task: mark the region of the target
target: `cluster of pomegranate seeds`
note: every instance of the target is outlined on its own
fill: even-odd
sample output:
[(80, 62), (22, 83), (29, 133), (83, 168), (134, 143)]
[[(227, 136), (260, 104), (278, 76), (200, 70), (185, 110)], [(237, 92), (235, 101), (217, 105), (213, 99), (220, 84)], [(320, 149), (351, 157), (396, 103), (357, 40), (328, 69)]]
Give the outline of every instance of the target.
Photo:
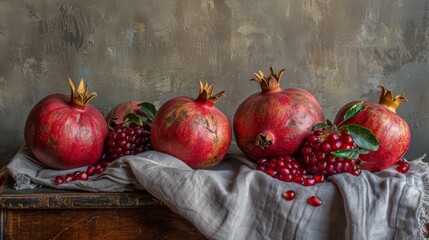
[(402, 159), (397, 162), (396, 170), (401, 173), (405, 173), (408, 172), (409, 168), (410, 168), (410, 164), (406, 161), (403, 159)]
[(329, 132), (326, 133), (321, 130), (317, 130), (308, 136), (301, 150), (302, 162), (303, 167), (310, 173), (315, 174), (320, 174), (330, 176), (339, 173), (347, 172), (357, 176), (361, 174), (361, 170), (357, 166), (357, 159), (350, 159), (343, 157), (334, 156), (332, 152), (340, 150), (350, 150), (358, 148), (353, 139), (349, 134), (343, 131)]
[(124, 125), (115, 125), (112, 131), (109, 132), (107, 137), (105, 149), (105, 159), (109, 161), (115, 160), (123, 156), (133, 155), (152, 149), (150, 138), (150, 127), (147, 125), (142, 126), (134, 123), (132, 123), (128, 126)]
[(280, 157), (267, 159), (265, 158), (258, 159), (256, 169), (262, 171), (271, 176), (285, 182), (295, 182), (301, 184), (305, 186), (312, 186), (316, 184), (324, 181), (324, 176), (320, 174), (316, 174), (312, 176), (307, 174), (306, 170), (302, 168), (298, 161), (294, 158), (290, 156), (286, 156), (284, 157)]
[(87, 171), (81, 172), (83, 171), (76, 171), (71, 174), (67, 174), (66, 176), (56, 176), (54, 182), (55, 180), (55, 184), (59, 185), (60, 184), (67, 183), (78, 180), (79, 181), (84, 181), (88, 180), (89, 176), (92, 176), (96, 174), (100, 174), (104, 172), (105, 168), (109, 166), (110, 163), (107, 161), (101, 161), (93, 165), (88, 166), (86, 170)]

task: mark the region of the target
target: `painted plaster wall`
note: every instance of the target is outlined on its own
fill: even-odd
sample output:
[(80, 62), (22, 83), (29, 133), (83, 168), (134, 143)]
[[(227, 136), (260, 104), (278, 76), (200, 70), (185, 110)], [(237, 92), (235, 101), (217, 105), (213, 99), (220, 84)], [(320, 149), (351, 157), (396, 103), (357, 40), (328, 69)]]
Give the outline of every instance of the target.
[(249, 95), (259, 90), (257, 82), (248, 82), (254, 72), (260, 69), (267, 72), (271, 65), (276, 71), (286, 67), (282, 87), (301, 87), (313, 93), (320, 102), (327, 118), (333, 119), (337, 110), (347, 102), (360, 99), (378, 102), (379, 92), (378, 86), (381, 82), (397, 93), (403, 92), (410, 100), (397, 110), (408, 122), (412, 131), (412, 144), (406, 157), (415, 158), (429, 151), (429, 96), (426, 92), (429, 88), (428, 50), (429, 46), (429, 2), (424, 0), (383, 0), (361, 1), (321, 0), (272, 0), (268, 1), (244, 0), (152, 0), (46, 1), (0, 0), (0, 161), (5, 162), (24, 144), (23, 128), (27, 114), (40, 99), (52, 93), (69, 93), (67, 81), (69, 76), (76, 82), (81, 78), (85, 79), (91, 89), (100, 95), (91, 103), (105, 114), (115, 105), (126, 100), (152, 101), (158, 106), (170, 98), (180, 95), (197, 96), (199, 79), (215, 84), (215, 90), (226, 90), (226, 96), (219, 101), (218, 106), (231, 120), (237, 106)]

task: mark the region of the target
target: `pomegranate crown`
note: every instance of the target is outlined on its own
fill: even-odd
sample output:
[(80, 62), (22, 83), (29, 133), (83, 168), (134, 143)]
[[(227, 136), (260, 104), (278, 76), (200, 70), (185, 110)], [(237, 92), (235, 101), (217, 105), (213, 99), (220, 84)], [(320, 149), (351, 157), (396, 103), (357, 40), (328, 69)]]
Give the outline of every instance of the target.
[(200, 92), (198, 98), (198, 100), (208, 101), (214, 104), (217, 102), (220, 97), (224, 95), (225, 91), (222, 91), (214, 95), (213, 94), (214, 89), (213, 84), (208, 85), (207, 81), (204, 85), (201, 81), (199, 82), (200, 86)]
[(378, 86), (381, 88), (382, 92), (380, 97), (379, 104), (380, 104), (386, 107), (390, 110), (394, 112), (396, 112), (396, 108), (403, 102), (407, 102), (408, 101), (406, 97), (405, 97), (403, 93), (396, 95), (398, 96), (393, 97), (391, 90), (387, 89), (381, 84)]
[(280, 80), (285, 70), (285, 69), (280, 70), (277, 74), (275, 74), (272, 67), (270, 67), (270, 74), (267, 78), (265, 75), (260, 69), (258, 73), (253, 73), (255, 76), (255, 78), (250, 79), (251, 81), (254, 80), (258, 82), (263, 90), (272, 90), (279, 89), (280, 87)]
[(71, 88), (71, 102), (75, 105), (80, 107), (84, 107), (88, 102), (97, 96), (97, 93), (93, 92), (91, 94), (88, 90), (88, 85), (84, 84), (84, 80), (82, 78), (79, 84), (77, 90), (75, 87), (72, 80), (69, 77), (69, 84)]

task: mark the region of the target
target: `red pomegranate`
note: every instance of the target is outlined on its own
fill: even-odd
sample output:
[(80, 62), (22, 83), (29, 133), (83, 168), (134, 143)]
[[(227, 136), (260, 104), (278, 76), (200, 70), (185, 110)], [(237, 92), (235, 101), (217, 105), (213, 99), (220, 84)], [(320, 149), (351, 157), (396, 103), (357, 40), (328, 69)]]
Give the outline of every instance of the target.
[(87, 102), (97, 96), (96, 93), (89, 93), (87, 88), (82, 79), (76, 91), (73, 83), (69, 78), (69, 82), (71, 89), (71, 97), (63, 94), (53, 94), (46, 97), (36, 104), (29, 114), (25, 124), (25, 140), (31, 151), (38, 160), (49, 168), (58, 169), (70, 169), (93, 164), (102, 157), (104, 142), (108, 132), (108, 127), (102, 114)]
[(292, 156), (297, 154), (307, 135), (311, 133), (312, 127), (318, 123), (325, 122), (322, 109), (315, 97), (309, 92), (303, 89), (297, 88), (280, 89), (280, 79), (284, 72), (284, 68), (276, 75), (270, 67), (270, 74), (267, 78), (263, 72), (255, 73), (256, 78), (250, 79), (256, 81), (260, 84), (262, 91), (249, 96), (237, 109), (233, 121), (234, 132), (237, 143), (241, 150), (251, 159), (255, 161), (260, 158), (272, 158), (282, 156)]
[(373, 103), (364, 101), (364, 107), (362, 111), (354, 117), (346, 121), (342, 121), (345, 113), (349, 108), (357, 102), (352, 102), (347, 104), (339, 110), (334, 121), (339, 127), (348, 124), (358, 124), (370, 130), (378, 140), (380, 143), (378, 150), (360, 155), (360, 159), (362, 160), (361, 168), (373, 172), (388, 168), (398, 162), (405, 154), (410, 144), (410, 129), (406, 121), (396, 114), (396, 108), (403, 102), (408, 100), (401, 94), (400, 94), (393, 98), (391, 91), (382, 85), (380, 85), (382, 92), (380, 98), (379, 103)]
[(135, 113), (141, 115), (145, 114), (141, 111), (139, 104), (143, 103), (139, 101), (127, 101), (119, 104), (112, 108), (106, 116), (106, 121), (110, 127), (111, 126), (117, 125), (123, 123), (123, 119), (125, 115), (131, 113)]
[(178, 97), (171, 99), (162, 105), (157, 112), (153, 120), (151, 130), (151, 137), (152, 145), (155, 150), (169, 154), (180, 159), (194, 169), (209, 168), (219, 163), (223, 158), (229, 148), (232, 136), (231, 126), (226, 116), (218, 109), (214, 106), (218, 99), (223, 95), (224, 91), (213, 95), (213, 85), (203, 84), (200, 81), (200, 94), (196, 99), (185, 96)]

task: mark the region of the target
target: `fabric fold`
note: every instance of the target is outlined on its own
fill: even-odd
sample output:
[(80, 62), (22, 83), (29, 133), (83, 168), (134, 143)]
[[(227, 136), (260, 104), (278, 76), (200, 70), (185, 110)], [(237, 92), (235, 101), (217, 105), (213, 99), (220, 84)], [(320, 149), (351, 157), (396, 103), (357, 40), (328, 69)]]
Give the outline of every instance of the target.
[[(426, 230), (424, 226), (428, 219), (428, 201), (429, 171), (428, 164), (419, 159), (410, 162), (412, 166), (407, 174), (398, 173), (393, 167), (376, 173), (364, 172), (358, 177), (348, 174), (340, 174), (330, 177), (328, 181), (309, 188), (295, 183), (282, 182), (254, 169), (254, 164), (237, 151), (231, 151), (219, 165), (209, 170), (194, 170), (178, 159), (166, 154), (154, 151), (150, 151), (134, 156), (123, 157), (113, 162), (102, 174), (90, 177), (89, 181), (76, 181), (65, 184), (55, 185), (53, 179), (58, 175), (64, 175), (81, 169), (62, 171), (47, 169), (33, 158), (25, 146), (15, 156), (8, 166), (8, 170), (16, 182), (16, 189), (23, 189), (38, 186), (94, 192), (120, 192), (144, 189), (163, 202), (172, 210), (191, 222), (202, 234), (211, 239), (372, 239), (422, 239)], [(316, 196), (322, 199), (322, 204), (319, 208), (310, 205), (306, 202), (310, 196)], [(296, 192), (296, 199), (289, 201), (282, 198), (282, 193), (291, 190)]]

